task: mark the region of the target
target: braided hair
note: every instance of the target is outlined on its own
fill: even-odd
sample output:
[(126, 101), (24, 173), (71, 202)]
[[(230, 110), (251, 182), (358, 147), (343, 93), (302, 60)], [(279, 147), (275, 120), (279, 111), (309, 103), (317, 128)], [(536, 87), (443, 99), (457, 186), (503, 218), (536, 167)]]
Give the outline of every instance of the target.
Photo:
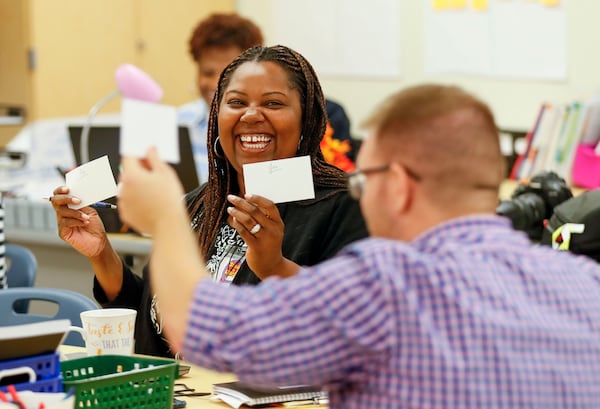
[(208, 125), (207, 140), (209, 167), (209, 177), (207, 183), (188, 202), (188, 210), (197, 224), (196, 232), (202, 254), (208, 254), (220, 227), (220, 222), (225, 214), (228, 203), (226, 197), (228, 193), (239, 193), (236, 171), (222, 153), (216, 154), (218, 134), (218, 116), (219, 108), (225, 90), (229, 84), (233, 75), (242, 64), (249, 62), (272, 62), (277, 64), (287, 72), (291, 87), (297, 89), (301, 99), (302, 117), (301, 136), (296, 156), (310, 155), (314, 182), (316, 187), (328, 187), (346, 189), (346, 173), (325, 161), (320, 148), (320, 144), (326, 130), (327, 116), (324, 96), (317, 76), (312, 66), (302, 55), (287, 47), (280, 45), (267, 47), (257, 46), (246, 50), (230, 63), (220, 75), (216, 92), (212, 101)]

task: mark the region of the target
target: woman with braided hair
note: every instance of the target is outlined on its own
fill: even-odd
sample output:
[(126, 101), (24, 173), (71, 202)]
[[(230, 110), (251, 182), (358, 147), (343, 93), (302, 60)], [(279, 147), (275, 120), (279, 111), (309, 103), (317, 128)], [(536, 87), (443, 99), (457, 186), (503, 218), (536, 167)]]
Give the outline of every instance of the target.
[[(259, 46), (245, 51), (228, 65), (220, 75), (216, 93), (212, 101), (208, 125), (209, 177), (207, 183), (188, 194), (186, 199), (191, 223), (196, 233), (199, 249), (204, 256), (213, 279), (226, 285), (258, 284), (261, 280), (273, 275), (285, 277), (294, 275), (301, 265), (313, 265), (332, 256), (345, 245), (368, 234), (357, 202), (352, 199), (347, 191), (345, 173), (325, 161), (320, 149), (320, 142), (325, 132), (327, 117), (324, 97), (314, 70), (305, 58), (288, 47), (280, 46), (265, 47)], [(74, 210), (68, 208), (68, 204), (76, 204), (80, 200), (69, 195), (67, 187), (59, 187), (54, 192), (52, 202), (57, 214), (60, 237), (90, 259), (95, 273), (94, 296), (104, 307), (125, 307), (137, 309), (135, 352), (145, 354), (171, 356), (171, 351), (162, 333), (163, 326), (158, 300), (150, 287), (148, 266), (144, 267), (143, 277), (136, 276), (122, 261), (110, 245), (96, 211), (90, 207)], [(302, 201), (276, 204), (260, 196), (246, 195), (243, 176), (243, 164), (310, 155), (316, 198)]]
[(188, 43), (189, 56), (193, 59), (195, 67), (195, 82), (198, 98), (179, 107), (177, 113), (180, 124), (188, 126), (199, 180), (202, 184), (208, 180), (207, 131), (211, 102), (215, 92), (219, 76), (223, 69), (237, 56), (243, 51), (254, 46), (263, 45), (263, 36), (259, 27), (252, 21), (236, 13), (223, 13), (219, 12), (210, 15), (198, 22), (191, 33)]
[[(209, 269), (219, 281), (239, 283), (254, 283), (271, 274), (291, 275), (300, 264), (311, 265), (333, 255), (343, 244), (366, 235), (360, 214), (346, 193), (344, 173), (324, 160), (319, 145), (325, 132), (327, 118), (324, 98), (316, 75), (310, 64), (298, 53), (284, 46), (263, 47), (259, 46), (248, 50), (237, 58), (222, 72), (212, 106), (209, 121), (208, 144), (214, 148), (209, 151), (209, 182), (198, 192), (193, 192), (189, 199), (189, 208), (203, 254), (207, 255)], [(244, 200), (243, 164), (303, 155), (309, 155), (311, 159), (316, 198), (312, 200), (275, 205), (264, 199)], [(236, 263), (241, 258), (231, 254), (236, 251), (245, 257), (247, 263)], [(235, 247), (234, 241), (248, 246)], [(227, 194), (237, 195), (228, 201)], [(252, 233), (259, 225), (260, 232)], [(197, 224), (203, 219), (209, 222)], [(286, 234), (282, 234), (284, 222)]]

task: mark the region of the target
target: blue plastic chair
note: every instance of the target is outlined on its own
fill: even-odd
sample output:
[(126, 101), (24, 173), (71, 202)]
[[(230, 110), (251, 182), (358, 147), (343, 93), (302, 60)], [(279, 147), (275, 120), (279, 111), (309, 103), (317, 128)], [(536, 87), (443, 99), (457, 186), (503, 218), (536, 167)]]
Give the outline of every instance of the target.
[[(21, 245), (10, 243), (5, 243), (5, 256), (7, 260), (8, 268), (6, 272), (7, 284), (8, 288), (15, 287), (34, 287), (38, 266), (37, 260), (33, 252), (29, 249)], [(20, 302), (15, 305), (15, 311), (22, 313), (27, 312), (29, 303), (25, 302)]]
[(8, 260), (7, 281), (8, 287), (33, 287), (35, 282), (38, 266), (37, 260), (33, 252), (26, 247), (12, 243), (5, 243), (5, 256)]
[[(81, 327), (80, 313), (88, 310), (101, 308), (92, 299), (80, 293), (65, 289), (38, 287), (29, 287), (9, 288), (0, 291), (0, 326), (25, 324), (58, 319), (69, 319), (72, 325)], [(55, 315), (47, 315), (28, 313), (20, 313), (16, 311), (15, 304), (22, 302), (29, 302), (31, 301), (40, 301), (57, 305), (57, 311)], [(63, 343), (69, 345), (86, 346), (80, 334), (71, 332)]]

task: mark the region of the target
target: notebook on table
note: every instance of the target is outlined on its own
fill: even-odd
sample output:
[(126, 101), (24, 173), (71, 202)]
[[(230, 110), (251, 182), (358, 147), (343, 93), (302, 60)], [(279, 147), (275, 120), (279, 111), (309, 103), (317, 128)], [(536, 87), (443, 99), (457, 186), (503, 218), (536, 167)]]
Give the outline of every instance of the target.
[(268, 388), (258, 387), (239, 381), (219, 383), (213, 385), (213, 393), (226, 403), (233, 407), (237, 408), (243, 405), (251, 407), (277, 403), (281, 403), (299, 401), (312, 401), (318, 404), (327, 399), (327, 393), (317, 387), (306, 385), (283, 386)]
[[(107, 155), (110, 166), (116, 181), (118, 181), (119, 168), (121, 159), (120, 154), (120, 126), (91, 126), (88, 137), (89, 161)], [(179, 126), (178, 130), (180, 163), (171, 164), (178, 176), (186, 193), (198, 187), (199, 183), (190, 140), (189, 127)], [(97, 211), (105, 226), (106, 232), (119, 232), (123, 233), (129, 231), (119, 219), (117, 210), (99, 208)], [(80, 152), (82, 125), (68, 127), (71, 145), (77, 165), (81, 165), (81, 150)], [(116, 198), (109, 198), (105, 201), (116, 205)]]

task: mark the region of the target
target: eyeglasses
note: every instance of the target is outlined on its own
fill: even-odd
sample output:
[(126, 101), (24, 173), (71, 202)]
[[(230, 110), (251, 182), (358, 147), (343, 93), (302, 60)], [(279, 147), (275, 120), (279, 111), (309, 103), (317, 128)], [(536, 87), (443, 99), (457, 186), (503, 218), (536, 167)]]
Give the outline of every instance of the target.
[(193, 388), (188, 387), (186, 384), (182, 383), (174, 383), (174, 397), (185, 397), (202, 396), (206, 396), (211, 395), (211, 392), (198, 392)]
[(359, 170), (353, 172), (348, 175), (348, 186), (349, 192), (352, 198), (359, 200), (362, 194), (368, 175), (388, 171), (390, 167), (388, 163), (388, 165), (386, 165)]
[[(378, 173), (387, 172), (390, 168), (390, 164), (358, 170), (353, 172), (348, 175), (348, 187), (350, 195), (355, 199), (359, 200), (363, 192), (368, 176), (374, 174)], [(420, 176), (415, 173), (411, 170), (405, 166), (403, 166), (405, 170), (409, 177), (416, 181), (420, 181)]]

